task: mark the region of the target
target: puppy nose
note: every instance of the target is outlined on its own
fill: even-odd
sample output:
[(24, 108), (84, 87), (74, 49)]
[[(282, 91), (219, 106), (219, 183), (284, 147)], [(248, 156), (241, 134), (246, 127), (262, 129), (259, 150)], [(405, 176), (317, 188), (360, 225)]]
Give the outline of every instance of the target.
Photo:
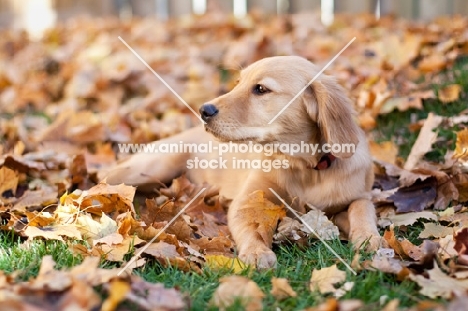
[(206, 103), (201, 106), (199, 110), (201, 117), (204, 121), (208, 121), (211, 118), (217, 115), (219, 111), (218, 110), (215, 105), (214, 105), (210, 103)]

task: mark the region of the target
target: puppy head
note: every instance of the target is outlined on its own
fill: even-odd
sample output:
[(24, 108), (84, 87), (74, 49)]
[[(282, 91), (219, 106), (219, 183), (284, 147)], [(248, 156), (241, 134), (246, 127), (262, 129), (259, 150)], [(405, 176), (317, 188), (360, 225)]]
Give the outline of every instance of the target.
[[(325, 142), (330, 144), (357, 143), (357, 137), (358, 129), (352, 118), (354, 114), (349, 101), (341, 87), (334, 80), (322, 75), (311, 86), (306, 87), (310, 80), (317, 74), (318, 70), (315, 65), (303, 58), (295, 56), (280, 56), (263, 59), (251, 65), (241, 72), (238, 84), (232, 91), (202, 106), (200, 111), (206, 122), (205, 129), (222, 141), (244, 141), (267, 142), (295, 143), (302, 142)], [(352, 154), (334, 154), (339, 157), (346, 157)], [(277, 115), (286, 107), (283, 112)]]

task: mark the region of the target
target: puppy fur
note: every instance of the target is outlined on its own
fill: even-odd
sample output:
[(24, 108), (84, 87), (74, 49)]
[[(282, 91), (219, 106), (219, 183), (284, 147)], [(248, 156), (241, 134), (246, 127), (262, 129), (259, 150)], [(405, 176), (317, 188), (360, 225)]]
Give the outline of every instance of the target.
[[(314, 64), (299, 56), (280, 56), (262, 59), (242, 71), (237, 85), (229, 92), (211, 101), (219, 113), (206, 119), (205, 127), (196, 127), (174, 136), (154, 143), (207, 143), (215, 138), (219, 141), (297, 144), (303, 143), (318, 144), (356, 144), (355, 152), (344, 152), (332, 153), (336, 158), (328, 169), (318, 170), (313, 169), (324, 154), (297, 154), (293, 155), (277, 153), (270, 157), (260, 154), (225, 154), (222, 158), (288, 160), (289, 168), (273, 169), (269, 172), (257, 169), (186, 169), (187, 160), (197, 157), (201, 159), (217, 159), (219, 154), (193, 153), (161, 154), (136, 154), (125, 160), (101, 177), (105, 177), (110, 184), (122, 183), (141, 186), (168, 182), (184, 173), (195, 183), (206, 182), (220, 187), (220, 195), (232, 200), (228, 214), (228, 225), (237, 246), (240, 259), (263, 269), (276, 266), (276, 257), (271, 248), (271, 241), (265, 241), (244, 217), (238, 217), (243, 208), (249, 208), (248, 195), (256, 190), (263, 190), (266, 197), (274, 203), (281, 204), (268, 188), (272, 188), (287, 202), (292, 202), (292, 207), (303, 213), (306, 202), (330, 216), (356, 247), (366, 244), (368, 250), (377, 250), (381, 241), (376, 224), (375, 209), (369, 197), (374, 178), (371, 159), (364, 133), (354, 121), (355, 114), (351, 103), (344, 90), (332, 77), (322, 74), (295, 99), (292, 103), (272, 124), (268, 124), (285, 105), (309, 83), (319, 70)], [(263, 93), (258, 92), (258, 85), (262, 86)]]

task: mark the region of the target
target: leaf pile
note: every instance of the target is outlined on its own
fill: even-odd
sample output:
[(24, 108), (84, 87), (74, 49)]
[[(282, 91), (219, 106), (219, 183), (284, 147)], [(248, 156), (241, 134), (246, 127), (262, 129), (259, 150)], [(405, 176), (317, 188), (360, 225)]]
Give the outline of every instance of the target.
[[(114, 310), (123, 302), (141, 309), (177, 310), (185, 308), (190, 304), (176, 289), (166, 289), (160, 284), (151, 284), (128, 274), (117, 275), (120, 269), (98, 269), (100, 260), (122, 267), (131, 262), (129, 270), (155, 263), (199, 274), (205, 266), (239, 273), (248, 268), (234, 257), (235, 247), (227, 227), (226, 210), (228, 204), (219, 198), (215, 185), (194, 185), (184, 177), (176, 178), (169, 187), (163, 185), (148, 198), (137, 196), (134, 186), (110, 185), (97, 179), (97, 173), (113, 165), (125, 155), (119, 154), (116, 145), (121, 142), (144, 143), (170, 136), (198, 124), (198, 120), (131, 52), (117, 37), (122, 37), (186, 101), (194, 108), (228, 90), (234, 85), (238, 69), (266, 56), (297, 54), (323, 66), (354, 36), (358, 39), (330, 66), (330, 71), (347, 89), (354, 100), (360, 125), (367, 130), (375, 129), (380, 117), (396, 111), (421, 110), (427, 102), (439, 100), (446, 108), (466, 100), (466, 85), (446, 82), (443, 73), (468, 54), (468, 19), (461, 17), (440, 18), (428, 23), (409, 22), (388, 17), (377, 20), (371, 16), (338, 16), (330, 27), (323, 26), (318, 15), (306, 14), (273, 17), (254, 14), (238, 20), (213, 11), (203, 16), (194, 16), (166, 22), (145, 19), (122, 22), (110, 19), (77, 19), (49, 30), (40, 41), (32, 41), (22, 31), (0, 30), (0, 227), (4, 231), (12, 231), (22, 238), (25, 248), (36, 240), (56, 240), (67, 244), (72, 252), (85, 258), (83, 263), (68, 270), (55, 270), (53, 260), (44, 256), (38, 276), (26, 281), (15, 280), (15, 274), (1, 274), (1, 301), (5, 308), (47, 310), (72, 308)], [(414, 120), (410, 129), (419, 135), (406, 161), (398, 157), (399, 141), (374, 142), (370, 134), (376, 177), (372, 195), (379, 212), (379, 224), (384, 231), (384, 247), (370, 260), (356, 259), (352, 266), (357, 270), (377, 270), (394, 275), (397, 280), (412, 280), (419, 285), (421, 294), (431, 298), (456, 298), (451, 305), (463, 304), (468, 287), (468, 109), (458, 116), (446, 117), (431, 114), (424, 120)], [(328, 297), (316, 310), (355, 310), (363, 306), (363, 301), (339, 298), (350, 292), (355, 286), (337, 266), (310, 271), (310, 282), (303, 288)], [(282, 208), (263, 199), (263, 193), (253, 193), (252, 200), (258, 214), (248, 215), (259, 228), (280, 222), (274, 241), (307, 244), (310, 231), (297, 220), (286, 217)], [(223, 309), (237, 303), (249, 310), (261, 310), (267, 294), (246, 276), (224, 276), (209, 305)], [(448, 150), (442, 162), (428, 162), (425, 156), (436, 148), (441, 139), (437, 130), (457, 128), (455, 147)], [(322, 213), (312, 210), (302, 218), (324, 238), (336, 239), (338, 231)], [(278, 301), (298, 296), (286, 278), (272, 278), (270, 294)], [(163, 228), (202, 188), (208, 188), (191, 206), (162, 233)], [(385, 303), (385, 310), (397, 310), (398, 299)], [(407, 235), (418, 225), (421, 229), (416, 237)], [(104, 298), (96, 293), (96, 287), (101, 287)]]

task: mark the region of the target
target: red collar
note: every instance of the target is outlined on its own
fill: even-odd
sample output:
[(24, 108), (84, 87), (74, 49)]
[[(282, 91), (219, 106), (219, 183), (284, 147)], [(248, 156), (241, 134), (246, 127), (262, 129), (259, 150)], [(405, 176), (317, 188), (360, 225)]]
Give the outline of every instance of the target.
[[(330, 167), (335, 159), (336, 159), (336, 157), (330, 153), (325, 153), (320, 159), (315, 167), (312, 168), (315, 170), (324, 170)], [(313, 167), (309, 167), (307, 168), (311, 168)]]

